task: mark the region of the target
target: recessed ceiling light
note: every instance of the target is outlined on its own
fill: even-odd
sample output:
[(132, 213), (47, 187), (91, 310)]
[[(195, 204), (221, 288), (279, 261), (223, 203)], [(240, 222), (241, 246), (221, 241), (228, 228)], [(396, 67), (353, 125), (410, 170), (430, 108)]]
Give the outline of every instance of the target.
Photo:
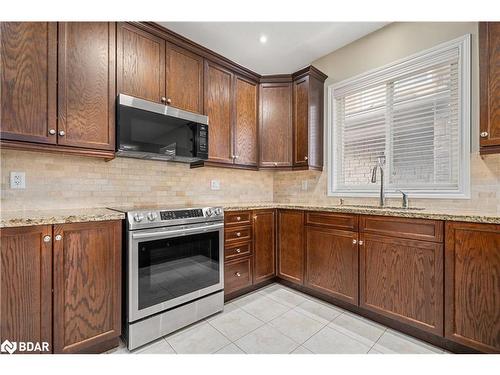
[(265, 44), (267, 41), (267, 36), (265, 35), (261, 35), (259, 39), (260, 43)]

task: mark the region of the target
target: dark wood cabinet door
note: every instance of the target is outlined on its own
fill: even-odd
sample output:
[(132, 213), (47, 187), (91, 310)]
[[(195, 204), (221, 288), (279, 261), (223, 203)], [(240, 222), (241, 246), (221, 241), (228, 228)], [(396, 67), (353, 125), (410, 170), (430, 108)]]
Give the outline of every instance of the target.
[(165, 41), (158, 37), (129, 24), (121, 23), (117, 27), (117, 94), (121, 93), (160, 103), (165, 96)]
[(364, 233), (360, 235), (360, 277), (360, 306), (367, 309), (437, 335), (443, 335), (443, 245), (438, 243), (383, 236)]
[(253, 280), (254, 284), (271, 278), (275, 276), (275, 270), (276, 266), (275, 259), (275, 210), (258, 210), (253, 212), (253, 228), (254, 250), (254, 267)]
[(234, 135), (234, 146), (235, 164), (250, 166), (257, 166), (258, 150), (257, 136), (258, 88), (258, 84), (235, 75), (234, 84), (234, 106), (235, 110)]
[(173, 44), (167, 42), (166, 51), (166, 93), (167, 103), (172, 106), (185, 110), (198, 113), (203, 113), (203, 58), (195, 54)]
[(344, 301), (357, 305), (358, 303), (358, 257), (357, 232), (346, 231), (317, 227), (306, 226), (306, 272), (305, 285), (309, 287)]
[(63, 145), (105, 150), (115, 150), (115, 102), (116, 98), (115, 85), (115, 42), (116, 27), (115, 23), (99, 22), (64, 22), (59, 24), (58, 106), (58, 144)]
[(309, 94), (309, 77), (307, 76), (293, 82), (293, 133), (294, 137), (293, 162), (294, 166), (308, 165), (308, 125), (309, 117), (308, 113), (309, 107), (309, 102), (308, 98)]
[(42, 22), (0, 22), (0, 29), (0, 122), (1, 126), (0, 133), (1, 139), (53, 144), (57, 141), (56, 132), (57, 126), (56, 122), (57, 60), (57, 24)]
[(54, 225), (54, 259), (53, 263), (54, 295), (54, 322), (53, 331), (54, 353), (73, 353), (92, 352), (92, 348), (107, 341), (115, 339), (121, 334), (121, 221), (110, 221), (108, 222), (95, 222)]
[(303, 238), (304, 230), (304, 215), (303, 211), (291, 210), (278, 210), (278, 262), (277, 273), (279, 277), (301, 285), (304, 283), (305, 259), (305, 251)]
[(480, 64), (480, 139), (481, 153), (500, 153), (500, 22), (483, 22), (479, 24)]
[(292, 91), (290, 83), (264, 83), (260, 85), (260, 126), (259, 131), (260, 157), (259, 166), (264, 167), (288, 167), (292, 165)]
[(5, 340), (31, 342), (48, 342), (50, 351), (52, 348), (52, 225), (41, 226), (23, 227), (0, 229), (0, 343)]
[(449, 339), (485, 352), (500, 353), (500, 225), (453, 222), (446, 222), (445, 260), (445, 337)]
[(233, 159), (232, 131), (233, 125), (233, 92), (232, 87), (233, 77), (233, 73), (213, 63), (206, 61), (204, 79), (205, 84), (204, 97), (204, 107), (205, 113), (209, 118), (209, 160), (220, 163), (233, 164)]
[(231, 295), (233, 293), (252, 285), (252, 270), (253, 270), (251, 257), (246, 257), (246, 258), (233, 261), (226, 262), (224, 266), (224, 292), (225, 296)]

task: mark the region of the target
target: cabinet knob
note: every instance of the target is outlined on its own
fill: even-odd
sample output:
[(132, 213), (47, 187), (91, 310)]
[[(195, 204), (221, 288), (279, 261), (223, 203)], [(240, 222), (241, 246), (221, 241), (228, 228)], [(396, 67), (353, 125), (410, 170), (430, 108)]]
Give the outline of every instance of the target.
[(278, 165), (278, 163), (276, 162), (274, 162), (274, 166), (277, 167)]
[(55, 236), (55, 240), (58, 241), (60, 241), (62, 239), (62, 235), (59, 234)]
[(307, 161), (308, 159), (307, 155), (306, 157), (305, 155), (304, 160)]
[(240, 231), (239, 233), (238, 231), (236, 234), (237, 237), (240, 237), (241, 235)]
[(165, 104), (167, 102), (167, 98), (165, 97), (161, 97), (161, 102)]
[(487, 131), (484, 131), (480, 133), (481, 138), (487, 138), (489, 134)]
[(51, 236), (47, 235), (43, 237), (43, 241), (46, 242), (50, 242), (51, 240)]
[(240, 215), (239, 217), (238, 215), (236, 218), (237, 221), (240, 221), (241, 219)]
[(55, 135), (56, 134), (56, 130), (54, 129), (50, 129), (49, 132), (50, 135)]
[(359, 242), (360, 247), (361, 246), (365, 243), (361, 240)]
[(237, 159), (240, 157), (237, 155), (235, 155), (234, 158)]
[(61, 130), (60, 132), (59, 130), (59, 136), (65, 136), (65, 131)]
[(256, 216), (258, 215), (254, 215), (253, 217), (254, 221), (256, 221), (258, 217)]
[(235, 275), (237, 277), (241, 277), (241, 274), (238, 272), (236, 272)]
[(239, 249), (238, 247), (235, 251), (237, 252), (235, 253), (240, 253), (241, 251), (240, 247)]
[(169, 104), (171, 104), (172, 101), (169, 97), (167, 100), (166, 98), (166, 103)]
[(357, 244), (357, 240), (355, 239), (353, 239), (352, 242), (353, 244)]

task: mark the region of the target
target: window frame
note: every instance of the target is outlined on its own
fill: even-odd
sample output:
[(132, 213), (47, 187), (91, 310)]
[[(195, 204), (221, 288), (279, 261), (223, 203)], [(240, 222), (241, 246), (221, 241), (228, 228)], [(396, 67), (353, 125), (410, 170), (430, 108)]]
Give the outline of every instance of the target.
[[(336, 141), (338, 129), (335, 125), (336, 121), (336, 107), (335, 92), (344, 87), (352, 88), (367, 87), (407, 73), (429, 64), (441, 56), (458, 48), (458, 66), (459, 124), (459, 166), (458, 189), (413, 189), (405, 188), (404, 191), (414, 198), (459, 199), (470, 199), (471, 112), (471, 34), (466, 35), (438, 45), (381, 67), (328, 86), (327, 91), (327, 164), (327, 195), (333, 197), (377, 197), (379, 193), (379, 183), (374, 184), (373, 190), (361, 189), (338, 189), (336, 178), (339, 164), (335, 157), (339, 145)], [(386, 197), (399, 197), (400, 193), (394, 188), (386, 187)]]

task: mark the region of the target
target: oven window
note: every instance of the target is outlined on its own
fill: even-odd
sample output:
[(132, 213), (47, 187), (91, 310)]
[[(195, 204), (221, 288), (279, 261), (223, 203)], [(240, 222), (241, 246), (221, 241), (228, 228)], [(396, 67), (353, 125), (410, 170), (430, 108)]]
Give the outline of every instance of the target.
[(139, 270), (138, 289), (139, 309), (143, 309), (207, 287), (220, 283), (219, 235), (218, 231), (204, 233), (167, 239), (139, 242), (138, 247)]

